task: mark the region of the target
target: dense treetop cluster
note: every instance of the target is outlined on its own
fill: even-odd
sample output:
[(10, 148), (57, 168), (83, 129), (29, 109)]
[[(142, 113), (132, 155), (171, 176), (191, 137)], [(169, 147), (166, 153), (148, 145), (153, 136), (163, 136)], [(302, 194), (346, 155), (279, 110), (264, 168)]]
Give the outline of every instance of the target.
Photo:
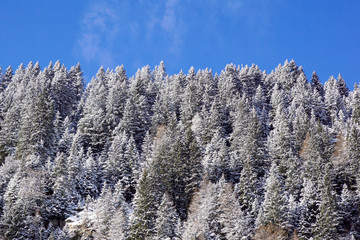
[(128, 77), (123, 66), (108, 71), (101, 67), (86, 89), (79, 64), (69, 69), (57, 62), (41, 69), (39, 64), (20, 65), (15, 72), (9, 67), (0, 74), (0, 235), (2, 239), (208, 239), (216, 240), (275, 239), (360, 239), (360, 89), (356, 86), (350, 92), (342, 77), (331, 77), (323, 86), (315, 72), (310, 77), (293, 61), (287, 61), (270, 73), (262, 72), (257, 65), (241, 67), (230, 64), (219, 74), (214, 75), (210, 69), (167, 75), (163, 61), (153, 71), (147, 66), (139, 69), (134, 77)]

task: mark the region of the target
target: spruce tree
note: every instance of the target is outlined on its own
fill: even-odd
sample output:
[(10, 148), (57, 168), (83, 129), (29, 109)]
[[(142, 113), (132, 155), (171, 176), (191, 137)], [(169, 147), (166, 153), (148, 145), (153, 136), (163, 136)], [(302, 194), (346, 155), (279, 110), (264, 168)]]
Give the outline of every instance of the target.
[(156, 230), (156, 235), (155, 239), (179, 239), (180, 235), (177, 231), (178, 227), (177, 226), (179, 223), (179, 217), (173, 204), (170, 198), (167, 193), (165, 193), (162, 198), (161, 202), (157, 211), (157, 217), (155, 226)]
[(322, 179), (321, 186), (321, 199), (319, 207), (319, 213), (317, 216), (315, 225), (313, 229), (314, 235), (314, 239), (317, 240), (338, 239), (338, 229), (339, 223), (337, 205), (336, 201), (332, 187), (331, 178), (331, 166), (328, 164), (325, 169), (325, 173)]
[(140, 178), (139, 182), (137, 186), (136, 193), (133, 201), (134, 211), (132, 214), (130, 221), (129, 239), (143, 239), (150, 238), (154, 236), (156, 232), (155, 223), (156, 225), (156, 210), (158, 206), (157, 203), (157, 197), (153, 187), (155, 183), (154, 182), (154, 178), (149, 173), (147, 169), (144, 169)]
[(270, 169), (269, 175), (266, 180), (264, 201), (262, 204), (263, 212), (263, 216), (261, 220), (262, 225), (266, 225), (272, 223), (281, 227), (283, 227), (287, 220), (286, 213), (287, 215), (287, 196), (283, 185), (278, 166), (274, 162)]

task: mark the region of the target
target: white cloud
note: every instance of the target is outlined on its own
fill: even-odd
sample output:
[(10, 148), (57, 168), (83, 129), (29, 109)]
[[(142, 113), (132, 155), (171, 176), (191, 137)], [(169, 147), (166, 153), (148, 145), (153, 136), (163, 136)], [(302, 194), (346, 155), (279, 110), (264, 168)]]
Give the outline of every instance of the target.
[[(136, 53), (138, 49), (134, 49), (137, 43), (140, 47), (155, 45), (159, 43), (164, 43), (161, 48), (162, 54), (175, 54), (180, 52), (186, 32), (187, 19), (184, 18), (184, 3), (188, 8), (193, 5), (189, 2), (181, 2), (177, 0), (165, 0), (154, 3), (154, 2), (138, 0), (127, 1), (123, 0), (93, 0), (88, 2), (88, 6), (82, 15), (80, 22), (80, 29), (75, 46), (74, 53), (88, 63), (108, 66), (112, 67), (120, 60), (125, 58), (129, 59), (128, 54)], [(133, 55), (129, 57), (132, 59), (137, 55)]]
[(161, 23), (161, 27), (167, 32), (172, 39), (172, 42), (170, 46), (170, 52), (174, 53), (178, 51), (182, 42), (181, 36), (180, 33), (180, 25), (179, 23), (181, 19), (176, 15), (176, 12), (177, 0), (167, 0), (166, 4), (165, 5), (165, 11), (162, 17)]
[(111, 53), (111, 45), (115, 38), (119, 29), (118, 18), (114, 9), (109, 2), (104, 1), (104, 2), (92, 4), (89, 9), (85, 12), (81, 21), (80, 32), (79, 38), (75, 48), (76, 53), (80, 55), (88, 62), (96, 62), (108, 66), (113, 64), (113, 57)]
[(166, 30), (167, 31), (172, 32), (176, 30), (176, 20), (175, 9), (174, 9), (176, 6), (177, 0), (169, 0), (166, 2), (165, 11), (161, 23), (162, 28)]

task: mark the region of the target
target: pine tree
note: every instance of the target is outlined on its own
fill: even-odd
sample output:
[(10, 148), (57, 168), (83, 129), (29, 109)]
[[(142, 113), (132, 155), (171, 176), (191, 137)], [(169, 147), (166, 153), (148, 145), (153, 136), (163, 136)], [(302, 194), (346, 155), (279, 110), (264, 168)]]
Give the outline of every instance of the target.
[[(0, 81), (0, 93), (4, 92), (9, 84), (12, 80), (13, 75), (13, 71), (10, 65), (6, 70), (4, 74), (2, 74)], [(1, 71), (1, 67), (0, 69)]]
[(339, 91), (338, 83), (335, 78), (332, 75), (326, 83), (324, 88), (325, 90), (325, 104), (327, 111), (328, 120), (328, 124), (333, 125), (335, 121), (338, 116), (339, 110), (343, 110), (344, 113), (344, 105), (342, 97)]
[(157, 65), (152, 73), (154, 83), (155, 87), (155, 92), (159, 92), (159, 90), (163, 88), (165, 83), (166, 83), (166, 77), (167, 77), (165, 64), (163, 63), (165, 62), (161, 61), (158, 66)]
[(269, 175), (266, 180), (264, 202), (262, 203), (263, 213), (263, 217), (261, 220), (262, 225), (266, 225), (272, 223), (279, 226), (284, 226), (287, 220), (286, 215), (287, 211), (287, 198), (286, 194), (283, 189), (284, 189), (278, 167), (274, 162), (270, 169)]
[(82, 172), (81, 176), (82, 184), (81, 194), (85, 199), (88, 195), (94, 198), (98, 196), (98, 188), (99, 190), (98, 181), (99, 177), (97, 176), (100, 174), (99, 169), (98, 163), (98, 159), (95, 159), (92, 153), (91, 149), (89, 149), (87, 153), (86, 160), (85, 158), (83, 169), (82, 167)]
[(1, 224), (2, 234), (4, 238), (17, 239), (39, 239), (43, 230), (44, 232), (44, 196), (41, 187), (43, 183), (42, 175), (42, 171), (26, 171), (23, 167), (19, 168), (17, 173), (10, 182), (4, 195), (5, 205), (5, 209)]
[(359, 204), (358, 200), (354, 191), (349, 190), (348, 186), (344, 183), (340, 197), (340, 200), (338, 204), (339, 210), (338, 216), (339, 218), (339, 223), (341, 227), (342, 225), (342, 231), (347, 232), (347, 231), (351, 231), (355, 228), (355, 224), (359, 219)]
[(51, 81), (51, 96), (54, 102), (54, 110), (55, 112), (59, 112), (61, 116), (61, 119), (64, 120), (66, 116), (69, 116), (73, 110), (73, 109), (77, 102), (76, 101), (76, 95), (74, 91), (75, 90), (71, 84), (69, 76), (66, 68), (64, 66), (54, 73), (54, 77)]
[[(187, 220), (184, 226), (184, 232), (181, 239), (223, 239), (221, 231), (220, 217), (218, 209), (219, 203), (219, 198), (217, 192), (217, 185), (211, 183), (208, 179), (204, 179), (201, 185), (199, 191), (195, 195), (193, 199), (189, 208), (189, 215)], [(221, 181), (225, 179), (219, 180)]]
[(143, 239), (153, 237), (156, 231), (155, 228), (156, 218), (157, 200), (156, 193), (153, 188), (154, 184), (153, 176), (150, 175), (147, 169), (144, 169), (140, 178), (139, 182), (137, 186), (136, 193), (133, 201), (134, 211), (132, 214), (130, 222), (129, 239)]
[(126, 202), (124, 197), (123, 197), (121, 185), (119, 181), (115, 186), (112, 203), (115, 208), (114, 212), (109, 224), (109, 234), (108, 232), (109, 239), (115, 239), (124, 240), (126, 239), (128, 235), (129, 221), (128, 217), (130, 211), (130, 207), (129, 206)]
[(102, 189), (101, 193), (95, 204), (95, 209), (94, 211), (96, 215), (96, 218), (93, 227), (95, 231), (93, 235), (95, 239), (107, 239), (108, 237), (110, 222), (113, 216), (115, 210), (114, 208), (111, 190), (105, 185)]
[(3, 160), (8, 154), (13, 153), (18, 140), (18, 134), (20, 127), (21, 114), (23, 109), (22, 104), (25, 93), (27, 83), (25, 80), (25, 69), (22, 63), (16, 71), (11, 82), (4, 93), (2, 104), (3, 108), (2, 115), (3, 120), (1, 122), (0, 146), (1, 154)]
[(216, 182), (220, 179), (222, 175), (228, 176), (230, 169), (230, 156), (229, 156), (226, 144), (225, 139), (221, 137), (220, 133), (216, 132), (210, 143), (206, 147), (205, 154), (203, 160), (204, 171), (206, 172), (208, 176), (211, 181)]
[(134, 139), (131, 135), (131, 137), (127, 136), (125, 132), (120, 133), (122, 134), (117, 135), (113, 141), (109, 151), (109, 157), (106, 163), (105, 169), (106, 177), (107, 181), (111, 187), (115, 185), (118, 181), (121, 185), (122, 192), (126, 200), (129, 202), (132, 200), (135, 190), (136, 181), (138, 177), (139, 163), (139, 154), (136, 147)]
[(77, 63), (77, 65), (71, 67), (68, 73), (72, 87), (74, 91), (76, 102), (76, 103), (80, 102), (81, 99), (83, 95), (84, 89), (84, 85), (85, 85), (83, 77), (83, 73), (81, 69), (80, 63)]
[(253, 202), (257, 197), (261, 189), (261, 188), (258, 181), (256, 171), (249, 159), (245, 162), (240, 176), (239, 183), (236, 184), (236, 188), (235, 188), (238, 195), (238, 200), (243, 210), (250, 211)]
[(277, 109), (276, 108), (276, 113), (274, 121), (274, 129), (270, 133), (268, 140), (269, 153), (272, 160), (278, 164), (280, 173), (282, 176), (286, 176), (290, 164), (295, 160), (293, 142), (293, 137), (291, 133), (290, 125), (288, 121), (288, 116), (286, 113), (286, 109), (284, 109), (282, 105), (279, 105)]
[(107, 124), (106, 117), (106, 96), (108, 93), (108, 87), (107, 83), (108, 81), (107, 74), (102, 66), (98, 71), (95, 79), (94, 77), (87, 87), (88, 95), (84, 104), (83, 117), (79, 121), (78, 127), (79, 135), (83, 147), (86, 152), (90, 146), (94, 154), (100, 154), (108, 145), (108, 141), (110, 134)]
[(299, 236), (305, 238), (310, 238), (312, 235), (312, 228), (315, 223), (317, 214), (318, 214), (319, 204), (318, 204), (320, 199), (318, 189), (314, 182), (310, 179), (304, 178), (303, 188), (301, 193), (302, 197), (300, 201), (299, 208), (300, 216), (298, 228)]
[(231, 184), (227, 183), (221, 187), (219, 194), (219, 205), (220, 217), (219, 221), (222, 225), (221, 231), (227, 239), (231, 240), (242, 239), (242, 238), (250, 235), (251, 230), (251, 226), (248, 218), (243, 212), (240, 205), (235, 193), (233, 192)]
[(304, 161), (303, 168), (304, 166), (304, 176), (310, 179), (316, 184), (322, 176), (322, 170), (329, 161), (331, 156), (332, 148), (330, 137), (328, 132), (325, 126), (323, 126), (318, 120), (317, 122), (311, 121), (312, 128), (303, 143), (303, 145), (299, 155)]
[(311, 83), (311, 87), (317, 91), (320, 95), (323, 98), (325, 94), (324, 88), (321, 82), (320, 81), (318, 76), (315, 71), (313, 71), (312, 76)]
[(339, 73), (338, 78), (338, 86), (339, 92), (342, 97), (348, 97), (349, 95), (349, 89), (346, 84), (345, 81)]
[(127, 97), (128, 85), (128, 81), (125, 70), (123, 66), (119, 66), (115, 68), (115, 73), (113, 72), (110, 73), (109, 82), (109, 93), (106, 100), (106, 118), (109, 123), (110, 130), (114, 130), (119, 123), (123, 116), (124, 112), (125, 105)]
[(359, 161), (360, 163), (360, 132), (359, 125), (354, 121), (352, 121), (349, 125), (346, 138), (346, 144), (348, 159), (349, 157), (348, 162), (349, 166), (347, 167), (347, 171), (349, 171), (349, 174), (353, 180), (360, 168)]
[(166, 192), (163, 196), (160, 204), (156, 214), (157, 216), (155, 227), (156, 229), (156, 235), (155, 239), (174, 239), (179, 238), (179, 234), (181, 234), (177, 232), (177, 224), (179, 224), (179, 217), (173, 204), (170, 198)]
[(113, 239), (124, 240), (127, 238), (127, 217), (125, 216), (123, 211), (120, 208), (116, 210), (115, 211), (110, 221), (109, 226), (109, 234), (108, 232), (109, 239)]
[(337, 205), (333, 190), (332, 191), (331, 174), (331, 170), (330, 165), (326, 165), (325, 173), (322, 179), (321, 190), (321, 201), (319, 207), (319, 213), (317, 216), (315, 225), (313, 230), (314, 234), (314, 239), (316, 240), (321, 239), (325, 240), (329, 239), (338, 239), (338, 234), (337, 232), (339, 224), (338, 220)]
[[(149, 130), (151, 122), (151, 112), (152, 100), (147, 99), (147, 88), (150, 83), (148, 78), (146, 69), (142, 69), (142, 71), (138, 71), (136, 77), (130, 83), (129, 96), (126, 102), (124, 109), (123, 117), (116, 129), (114, 133), (124, 131), (129, 135), (135, 136), (134, 137), (137, 147), (140, 151), (140, 147), (142, 143), (146, 133)], [(141, 75), (145, 74), (145, 76)]]
[(234, 114), (233, 131), (230, 137), (230, 148), (232, 156), (232, 161), (231, 165), (233, 173), (239, 172), (246, 157), (244, 146), (245, 139), (247, 138), (247, 134), (251, 133), (247, 132), (249, 113), (244, 99), (240, 99), (237, 104), (237, 106)]
[(23, 159), (32, 154), (39, 156), (41, 161), (45, 161), (47, 157), (52, 157), (54, 153), (54, 141), (55, 139), (53, 122), (55, 118), (55, 114), (52, 101), (50, 95), (50, 83), (44, 74), (40, 74), (28, 87), (26, 94), (24, 109), (23, 116), (22, 114), (20, 129), (18, 135), (18, 142), (16, 152), (16, 156), (21, 159)]

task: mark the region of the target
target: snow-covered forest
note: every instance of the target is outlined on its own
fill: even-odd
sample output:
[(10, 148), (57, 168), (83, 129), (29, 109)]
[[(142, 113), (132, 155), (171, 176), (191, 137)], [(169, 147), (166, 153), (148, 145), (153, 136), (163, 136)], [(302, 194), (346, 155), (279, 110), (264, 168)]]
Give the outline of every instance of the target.
[(0, 239), (184, 239), (241, 240), (250, 239), (312, 239), (317, 240), (360, 239), (360, 89), (356, 86), (350, 92), (342, 76), (330, 77), (323, 86), (315, 72), (308, 74), (293, 61), (286, 61), (269, 74), (255, 65), (243, 66), (228, 65), (217, 75), (208, 69), (168, 75), (163, 61), (152, 70), (147, 66), (138, 70), (134, 76), (128, 76), (123, 66), (110, 70), (101, 67), (94, 78), (85, 86), (82, 70), (79, 64), (68, 69), (58, 61), (44, 68), (30, 62), (27, 67), (20, 65), (15, 71), (10, 67), (0, 73)]

